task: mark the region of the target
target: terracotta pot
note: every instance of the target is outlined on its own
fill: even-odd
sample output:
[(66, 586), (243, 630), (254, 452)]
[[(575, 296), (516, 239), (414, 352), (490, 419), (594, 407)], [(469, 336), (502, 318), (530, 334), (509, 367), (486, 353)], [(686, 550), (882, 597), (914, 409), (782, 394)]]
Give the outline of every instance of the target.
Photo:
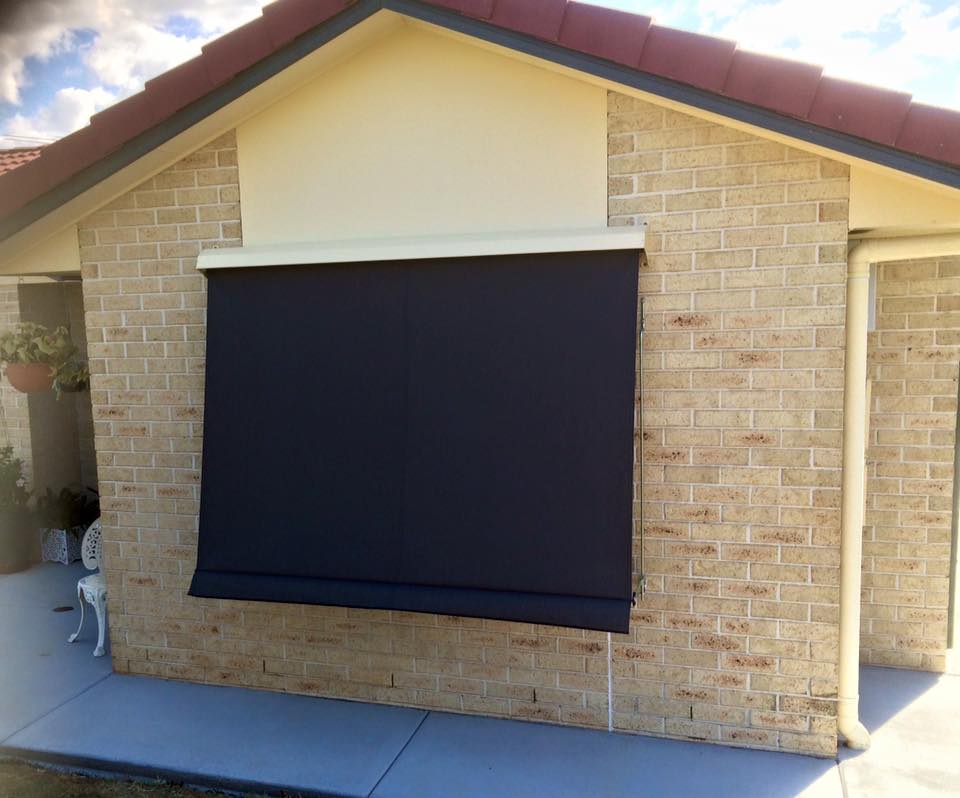
[(23, 507), (0, 509), (0, 574), (17, 572), (25, 569), (31, 565), (31, 539), (32, 525), (30, 513)]
[(12, 386), (17, 390), (24, 393), (36, 393), (51, 390), (54, 378), (54, 371), (49, 365), (38, 363), (9, 363), (6, 368), (6, 375)]

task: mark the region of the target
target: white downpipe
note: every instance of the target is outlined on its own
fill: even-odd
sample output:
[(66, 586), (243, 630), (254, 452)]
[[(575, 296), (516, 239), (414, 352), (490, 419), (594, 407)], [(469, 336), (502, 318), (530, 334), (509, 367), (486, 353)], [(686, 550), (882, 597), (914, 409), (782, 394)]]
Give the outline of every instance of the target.
[(866, 353), (870, 262), (855, 259), (855, 249), (848, 262), (846, 302), (843, 439), (842, 444), (842, 471), (839, 670), (838, 695), (838, 729), (849, 747), (863, 750), (869, 746), (869, 734), (858, 718), (860, 608), (863, 516), (864, 512), (866, 381)]
[(870, 743), (869, 733), (859, 720), (859, 672), (862, 541), (865, 500), (865, 480), (867, 344), (867, 327), (869, 311), (869, 265), (889, 261), (941, 257), (960, 253), (960, 234), (865, 240), (857, 243), (848, 255), (845, 337), (844, 401), (842, 467), (839, 663), (838, 698), (838, 730), (850, 748), (865, 749)]

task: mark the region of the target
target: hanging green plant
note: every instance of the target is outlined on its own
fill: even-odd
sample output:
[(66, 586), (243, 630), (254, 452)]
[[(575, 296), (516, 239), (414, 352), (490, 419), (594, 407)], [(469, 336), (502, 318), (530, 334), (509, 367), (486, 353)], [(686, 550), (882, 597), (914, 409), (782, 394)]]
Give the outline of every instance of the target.
[(78, 358), (72, 358), (57, 369), (53, 386), (59, 398), (62, 393), (74, 393), (86, 390), (89, 386), (90, 374), (87, 362)]
[(13, 330), (0, 334), (0, 362), (6, 364), (6, 374), (14, 388), (25, 393), (41, 392), (51, 389), (59, 369), (75, 357), (77, 350), (66, 327), (61, 326), (52, 331), (42, 325), (24, 321)]

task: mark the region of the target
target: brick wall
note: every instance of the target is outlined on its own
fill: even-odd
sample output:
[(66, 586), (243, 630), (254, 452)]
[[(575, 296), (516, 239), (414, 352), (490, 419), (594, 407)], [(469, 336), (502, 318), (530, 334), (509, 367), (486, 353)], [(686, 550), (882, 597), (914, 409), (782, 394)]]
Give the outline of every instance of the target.
[[(651, 590), (633, 616), (632, 632), (612, 639), (617, 729), (830, 755), (836, 747), (835, 723), (839, 469), (846, 172), (830, 163), (614, 95), (610, 103), (611, 223), (650, 222), (650, 263), (640, 279), (648, 300), (646, 553)], [(201, 427), (205, 286), (194, 265), (201, 247), (239, 244), (238, 180), (233, 139), (227, 135), (121, 198), (80, 225), (98, 458), (104, 513), (114, 666), (124, 672), (592, 726), (606, 726), (607, 636), (579, 630), (411, 613), (192, 599), (185, 595), (195, 563)]]
[(877, 279), (877, 329), (869, 337), (870, 374), (872, 381), (871, 425), (867, 456), (867, 505), (864, 541), (862, 660), (867, 663), (941, 671), (945, 669), (953, 468), (960, 345), (960, 258), (882, 264)]
[(845, 166), (615, 94), (609, 97), (610, 224), (647, 223), (649, 264), (640, 278), (647, 309), (644, 410), (646, 502), (645, 554), (650, 590), (635, 618), (631, 635), (618, 645), (618, 725), (674, 735), (827, 754), (834, 750), (838, 603), (838, 562), (844, 298), (848, 180)]
[(194, 266), (202, 247), (240, 244), (239, 199), (234, 136), (230, 134), (188, 157), (82, 221), (79, 230), (95, 438), (100, 488), (114, 666), (118, 672), (137, 672), (203, 680), (204, 670), (189, 667), (187, 652), (213, 646), (224, 639), (213, 605), (187, 600), (185, 594), (195, 562), (203, 388), (205, 282)]

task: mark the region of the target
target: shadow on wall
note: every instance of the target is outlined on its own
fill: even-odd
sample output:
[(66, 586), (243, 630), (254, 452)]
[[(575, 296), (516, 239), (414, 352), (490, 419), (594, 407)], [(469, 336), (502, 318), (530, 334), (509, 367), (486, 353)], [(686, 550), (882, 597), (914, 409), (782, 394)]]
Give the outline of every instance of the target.
[[(58, 399), (52, 391), (28, 396), (33, 479), (33, 490), (41, 493), (48, 487), (57, 492), (64, 486), (77, 485), (97, 489), (97, 480), (93, 433), (92, 408), (89, 391), (72, 394), (65, 393)], [(67, 327), (73, 341), (79, 348), (81, 357), (86, 359), (86, 339), (81, 285), (79, 281), (66, 281), (57, 283), (24, 284), (19, 287), (20, 320), (42, 324), (51, 330), (59, 326)]]

